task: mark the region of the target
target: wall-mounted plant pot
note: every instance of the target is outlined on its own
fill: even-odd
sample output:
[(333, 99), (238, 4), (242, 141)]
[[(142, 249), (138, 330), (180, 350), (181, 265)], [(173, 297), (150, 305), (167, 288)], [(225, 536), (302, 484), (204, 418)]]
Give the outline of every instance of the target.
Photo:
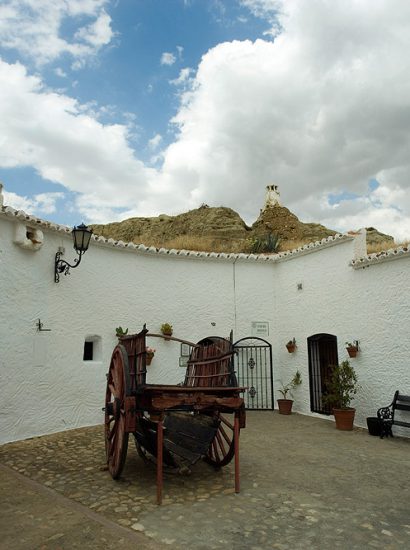
[(346, 349), (348, 353), (350, 358), (355, 358), (358, 352), (358, 348), (356, 347), (347, 347)]
[(163, 333), (165, 341), (166, 340), (170, 340), (171, 336), (172, 336), (172, 332), (170, 333)]
[(279, 410), (279, 414), (288, 415), (290, 415), (292, 410), (293, 400), (287, 399), (278, 399), (277, 402)]
[(286, 344), (286, 347), (289, 353), (293, 353), (296, 349), (296, 344)]
[(151, 365), (151, 364), (153, 357), (154, 356), (151, 356), (147, 355), (146, 358), (146, 364), (147, 366)]

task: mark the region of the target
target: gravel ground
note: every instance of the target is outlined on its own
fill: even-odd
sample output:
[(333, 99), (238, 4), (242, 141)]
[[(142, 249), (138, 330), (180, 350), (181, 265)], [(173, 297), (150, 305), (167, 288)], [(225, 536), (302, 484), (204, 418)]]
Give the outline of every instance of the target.
[(241, 494), (234, 494), (233, 463), (218, 471), (202, 461), (193, 466), (189, 475), (166, 473), (164, 477), (164, 497), (162, 506), (156, 506), (155, 465), (142, 461), (130, 440), (127, 462), (121, 480), (113, 481), (105, 468), (102, 426), (74, 430), (4, 445), (0, 449), (1, 464), (0, 479), (3, 501), (0, 529), (2, 535), (1, 548), (16, 550), (33, 548), (63, 550), (75, 548), (109, 549), (114, 548), (165, 548), (258, 550), (267, 548), (290, 549), (361, 549), (365, 548), (396, 549), (410, 548), (410, 489), (409, 485), (410, 439), (398, 438), (381, 440), (360, 429), (348, 433), (336, 430), (332, 421), (298, 415), (284, 416), (272, 411), (250, 411), (247, 416), (247, 428), (241, 432)]

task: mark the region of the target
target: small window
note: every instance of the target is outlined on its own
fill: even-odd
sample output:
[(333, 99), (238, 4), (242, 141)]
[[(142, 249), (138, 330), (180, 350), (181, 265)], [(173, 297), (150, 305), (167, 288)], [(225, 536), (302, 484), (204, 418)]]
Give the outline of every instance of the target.
[(85, 337), (84, 341), (83, 356), (83, 361), (92, 362), (96, 363), (102, 361), (102, 341), (100, 336), (96, 335), (90, 335), (90, 334)]
[(84, 344), (83, 360), (86, 361), (92, 361), (93, 359), (93, 354), (94, 342), (92, 341), (85, 341)]

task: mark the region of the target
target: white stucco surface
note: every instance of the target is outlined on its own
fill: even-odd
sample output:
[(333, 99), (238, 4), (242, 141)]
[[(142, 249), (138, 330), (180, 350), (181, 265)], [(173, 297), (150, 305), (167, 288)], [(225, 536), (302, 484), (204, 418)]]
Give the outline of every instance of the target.
[[(34, 219), (23, 220), (25, 216), (4, 208), (0, 215), (0, 344), (1, 406), (0, 413), (0, 441), (5, 442), (102, 422), (105, 387), (105, 378), (112, 350), (116, 343), (115, 330), (116, 326), (128, 327), (131, 333), (139, 331), (145, 322), (151, 332), (158, 333), (162, 322), (173, 324), (174, 335), (194, 342), (212, 334), (228, 337), (232, 329), (236, 340), (251, 335), (251, 322), (258, 321), (269, 322), (269, 341), (273, 347), (274, 379), (290, 380), (298, 368), (302, 372), (303, 383), (295, 392), (294, 410), (310, 415), (307, 337), (320, 333), (328, 333), (337, 336), (339, 361), (346, 359), (345, 340), (360, 340), (360, 353), (353, 361), (361, 386), (354, 403), (357, 410), (356, 425), (365, 426), (367, 416), (373, 416), (378, 408), (389, 403), (396, 389), (410, 394), (409, 344), (410, 306), (407, 288), (410, 271), (410, 256), (404, 253), (399, 261), (368, 260), (367, 268), (357, 269), (350, 265), (360, 247), (353, 238), (331, 239), (298, 252), (268, 259), (242, 255), (196, 255), (125, 246), (103, 239), (93, 240), (79, 267), (54, 284), (54, 256), (59, 246), (65, 248), (65, 259), (71, 263), (75, 256), (69, 231)], [(183, 380), (184, 369), (178, 366), (179, 345), (150, 337), (147, 343), (157, 350), (148, 374), (148, 382), (174, 384)], [(41, 247), (34, 249), (16, 244), (16, 223), (41, 230)], [(97, 341), (97, 357), (92, 361), (83, 361), (83, 346), (86, 339)], [(284, 344), (295, 336), (298, 348), (294, 354), (288, 353)], [(38, 331), (38, 319), (48, 331)]]

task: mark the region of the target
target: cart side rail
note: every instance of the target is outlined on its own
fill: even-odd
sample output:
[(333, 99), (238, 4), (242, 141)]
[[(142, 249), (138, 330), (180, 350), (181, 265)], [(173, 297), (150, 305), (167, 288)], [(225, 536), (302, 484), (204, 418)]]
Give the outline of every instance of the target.
[(209, 337), (200, 341), (193, 349), (189, 359), (184, 382), (184, 386), (193, 387), (233, 387), (237, 386), (236, 376), (233, 370), (233, 362), (232, 360), (234, 352), (232, 344), (230, 341), (221, 337)]
[(128, 356), (130, 383), (130, 387), (131, 393), (134, 393), (138, 387), (144, 386), (146, 383), (146, 371), (147, 373), (146, 364), (146, 335), (148, 331), (145, 324), (142, 330), (139, 334), (123, 336), (120, 338), (120, 342), (125, 348)]

